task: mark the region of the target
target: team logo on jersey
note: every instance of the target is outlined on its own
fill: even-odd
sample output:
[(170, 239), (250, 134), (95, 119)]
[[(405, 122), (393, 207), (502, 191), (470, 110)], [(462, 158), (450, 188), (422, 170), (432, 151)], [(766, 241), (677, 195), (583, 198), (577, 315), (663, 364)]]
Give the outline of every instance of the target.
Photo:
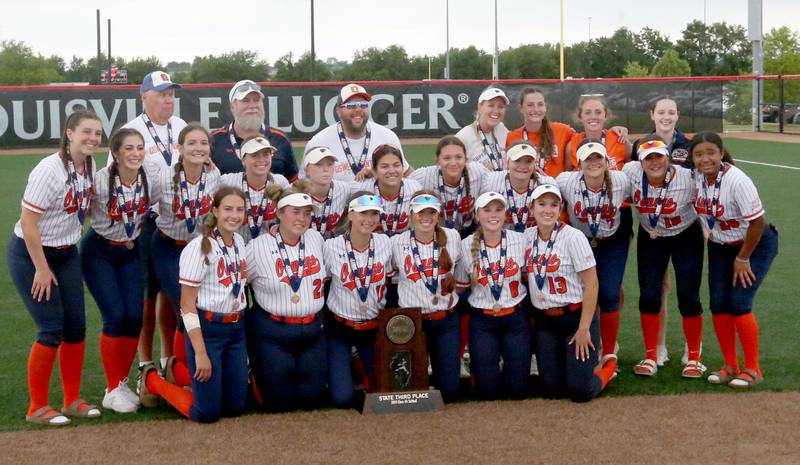
[[(710, 216), (714, 216), (714, 208), (709, 201), (707, 206), (705, 199), (701, 197), (697, 197), (694, 203), (694, 207), (697, 213)], [(725, 211), (725, 206), (721, 203), (719, 203), (716, 208), (716, 218), (720, 218), (724, 215)]]
[[(520, 270), (520, 266), (515, 262), (513, 258), (508, 258), (506, 262), (505, 270), (504, 274), (505, 278), (510, 278), (517, 274)], [(489, 283), (488, 278), (483, 267), (479, 265), (475, 266), (479, 276), (478, 283), (484, 286), (488, 286), (492, 283)], [(495, 281), (499, 280), (500, 264), (499, 262), (490, 263), (490, 270)]]
[[(117, 202), (114, 202), (107, 212), (108, 216), (114, 221), (122, 221), (122, 214), (119, 210)], [(148, 203), (146, 198), (143, 197), (139, 199), (137, 207), (135, 213), (142, 215), (147, 213), (148, 209)], [(128, 200), (126, 203), (126, 210), (133, 210), (132, 200)]]
[[(540, 254), (536, 256), (532, 256), (532, 250), (528, 249), (526, 252), (526, 272), (531, 273), (537, 271), (542, 274), (541, 268), (545, 263), (546, 258), (544, 254)], [(546, 264), (546, 272), (551, 273), (556, 272), (560, 268), (561, 262), (560, 258), (553, 252)]]
[[(523, 217), (518, 213), (518, 218), (514, 218), (514, 216), (511, 209), (506, 209), (506, 224), (513, 225), (519, 220)], [(536, 226), (536, 221), (533, 215), (529, 213), (526, 223), (526, 227), (530, 228)]]
[[(397, 231), (402, 230), (408, 227), (409, 221), (409, 217), (406, 212), (402, 212), (398, 217), (393, 213), (386, 214), (385, 217), (386, 218), (385, 222), (388, 230), (391, 231)], [(382, 227), (382, 224), (379, 224), (376, 230), (385, 232)]]
[[(264, 209), (263, 218), (263, 222), (268, 223), (274, 222), (277, 217), (277, 211), (275, 207), (275, 203), (271, 201), (268, 201)], [(254, 218), (257, 214), (259, 205), (252, 205), (251, 208), (251, 214)], [(248, 225), (248, 218), (246, 214), (243, 218), (242, 225)]]
[[(404, 268), (407, 278), (414, 282), (416, 282), (422, 279), (410, 255), (406, 255), (404, 262)], [(420, 260), (426, 277), (433, 277), (433, 258), (429, 258)], [(442, 276), (448, 272), (442, 267), (440, 258), (439, 276)]]
[[(190, 211), (195, 212), (195, 217), (203, 216), (209, 213), (211, 209), (212, 199), (211, 195), (206, 195), (199, 201), (199, 214), (198, 211), (198, 204), (197, 200), (189, 200), (189, 207)], [(182, 207), (182, 201), (178, 192), (173, 197), (172, 206), (172, 210), (177, 220), (185, 220), (186, 218), (184, 209)]]
[[(602, 206), (601, 209), (601, 219), (605, 220), (611, 224), (613, 224), (617, 211), (617, 207), (609, 203)], [(580, 199), (574, 203), (573, 212), (574, 216), (577, 217), (580, 222), (585, 223), (589, 222), (588, 216), (589, 214), (587, 209), (584, 208)]]
[(671, 158), (673, 162), (679, 163), (683, 163), (687, 158), (689, 154), (687, 149), (679, 148), (673, 150), (671, 154)]
[[(224, 260), (221, 255), (217, 264), (217, 268), (216, 272), (219, 284), (229, 288), (233, 283), (233, 278), (228, 271)], [(233, 272), (240, 274), (240, 279), (244, 281), (247, 277), (247, 267), (246, 260), (242, 259), (239, 264), (238, 268)], [(232, 263), (232, 267), (237, 267), (236, 263)]]
[[(78, 197), (75, 193), (74, 188), (70, 187), (67, 192), (64, 198), (63, 206), (64, 212), (71, 214), (75, 213), (79, 210)], [(87, 190), (87, 195), (91, 198), (93, 195), (93, 188), (89, 187)]]
[[(340, 280), (344, 287), (351, 290), (356, 290), (358, 285), (351, 277), (349, 266), (349, 264), (345, 262), (342, 266), (340, 273)], [(379, 283), (383, 281), (385, 277), (385, 271), (382, 262), (373, 264), (370, 283)], [(366, 267), (360, 267), (358, 270), (358, 277), (362, 279), (366, 276)]]
[[(469, 224), (474, 217), (474, 204), (475, 200), (474, 196), (470, 195), (462, 198), (458, 205), (457, 213), (461, 215), (462, 223)], [(456, 207), (456, 199), (450, 199), (445, 202), (444, 207), (447, 218), (452, 218), (454, 215), (454, 211)]]
[(340, 213), (333, 213), (326, 216), (327, 217), (325, 231), (320, 231), (322, 220), (323, 216), (313, 218), (313, 224), (315, 229), (320, 232), (323, 233), (334, 230), (336, 226), (340, 219)]
[[(654, 214), (656, 213), (658, 198), (652, 197), (642, 198), (642, 194), (641, 190), (637, 189), (636, 190), (633, 197), (633, 201), (640, 213), (649, 213)], [(668, 197), (664, 199), (661, 211), (661, 215), (669, 215), (673, 214), (677, 211), (678, 205), (673, 198)]]
[[(306, 256), (302, 277), (312, 276), (321, 272), (321, 265), (319, 259), (312, 255), (313, 256)], [(285, 274), (287, 273), (282, 259), (278, 257), (275, 262), (275, 267), (277, 276), (282, 283), (290, 284), (289, 276)], [(292, 274), (298, 274), (299, 262), (295, 260), (291, 262), (291, 266)]]

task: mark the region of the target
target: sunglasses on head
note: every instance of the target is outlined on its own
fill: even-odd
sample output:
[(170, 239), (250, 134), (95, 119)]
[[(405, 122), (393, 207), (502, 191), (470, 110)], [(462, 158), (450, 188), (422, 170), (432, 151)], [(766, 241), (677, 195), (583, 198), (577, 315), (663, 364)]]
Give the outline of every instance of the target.
[(351, 209), (357, 207), (372, 207), (381, 208), (381, 202), (379, 197), (375, 195), (363, 195), (358, 197), (350, 202), (349, 206)]
[(235, 93), (239, 93), (243, 91), (247, 91), (248, 93), (253, 91), (257, 91), (259, 92), (261, 91), (261, 87), (257, 84), (253, 83), (243, 83), (236, 89)]
[(340, 105), (340, 108), (344, 108), (352, 110), (352, 109), (359, 108), (364, 109), (368, 108), (369, 104), (369, 102), (363, 101), (357, 101), (355, 102), (348, 102)]
[(639, 151), (647, 150), (648, 149), (667, 147), (667, 144), (662, 141), (658, 140), (652, 140), (650, 141), (646, 141), (640, 144), (639, 149)]
[(432, 195), (427, 194), (423, 194), (412, 198), (411, 205), (420, 205), (433, 206), (440, 207), (440, 202), (438, 198)]

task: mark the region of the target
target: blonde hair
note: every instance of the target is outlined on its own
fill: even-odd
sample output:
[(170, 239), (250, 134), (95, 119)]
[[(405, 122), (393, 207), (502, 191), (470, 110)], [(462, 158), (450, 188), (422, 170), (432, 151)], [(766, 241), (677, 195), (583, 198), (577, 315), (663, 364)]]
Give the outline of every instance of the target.
[[(448, 293), (454, 292), (456, 282), (452, 273), (453, 263), (447, 248), (447, 236), (444, 229), (441, 225), (441, 221), (438, 221), (435, 226), (434, 235), (435, 240), (440, 248), (439, 262), (440, 268), (444, 269), (446, 274), (442, 282), (442, 290)], [(431, 195), (437, 198), (441, 202), (440, 196), (435, 192), (431, 190), (419, 190), (413, 196), (424, 195)], [(413, 214), (412, 221), (413, 223)]]
[(614, 116), (609, 107), (606, 98), (601, 94), (584, 94), (586, 95), (581, 95), (578, 101), (576, 112), (574, 113), (573, 117), (576, 123), (580, 123), (580, 116), (582, 112), (585, 103), (591, 101), (597, 101), (601, 103), (606, 114), (607, 122), (612, 120)]

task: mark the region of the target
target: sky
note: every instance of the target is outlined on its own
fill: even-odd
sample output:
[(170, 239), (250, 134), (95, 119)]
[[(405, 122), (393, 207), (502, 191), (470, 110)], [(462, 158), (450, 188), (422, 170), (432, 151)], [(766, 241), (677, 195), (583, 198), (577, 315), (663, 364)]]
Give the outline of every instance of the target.
[[(74, 0), (13, 0), (4, 3), (0, 17), (0, 40), (22, 40), (36, 52), (46, 56), (57, 53), (68, 62), (73, 55), (88, 58), (96, 54), (96, 8), (101, 8), (103, 54), (107, 49), (106, 19), (112, 20), (112, 55), (127, 58), (155, 55), (165, 63), (172, 61), (191, 61), (197, 55), (219, 54), (238, 49), (256, 50), (260, 57), (271, 64), (290, 51), (296, 57), (310, 49), (310, 0), (240, 0), (234, 3), (202, 0), (166, 0), (158, 2), (147, 0), (116, 0), (109, 2)], [(318, 59), (334, 58), (351, 61), (355, 52), (373, 46), (381, 48), (396, 44), (404, 46), (409, 55), (438, 55), (446, 50), (446, 0), (371, 0), (356, 2), (335, 2), (331, 0), (315, 0), (315, 48)], [(671, 0), (663, 2), (624, 0), (563, 0), (565, 13), (564, 36), (567, 44), (608, 35), (623, 26), (635, 31), (648, 27), (658, 30), (677, 41), (686, 23), (694, 19), (747, 25), (748, 0)], [(557, 43), (559, 39), (559, 0), (497, 0), (498, 42), (500, 50), (528, 43)], [(461, 48), (473, 45), (490, 53), (494, 48), (494, 0), (449, 0), (450, 47)], [(796, 18), (800, 17), (800, 0), (763, 0), (763, 31), (786, 25), (797, 31)]]

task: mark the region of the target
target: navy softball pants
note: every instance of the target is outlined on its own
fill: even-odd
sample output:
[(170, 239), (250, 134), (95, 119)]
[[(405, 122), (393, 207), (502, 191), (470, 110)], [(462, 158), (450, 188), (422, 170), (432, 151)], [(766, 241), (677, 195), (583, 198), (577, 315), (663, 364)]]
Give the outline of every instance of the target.
[(334, 406), (341, 408), (353, 407), (355, 396), (352, 368), (352, 348), (355, 347), (368, 375), (372, 374), (374, 362), (374, 344), (378, 329), (362, 330), (357, 330), (335, 320), (330, 312), (325, 325), (325, 333), (327, 348), (327, 358), (329, 369), (329, 387), (331, 400)]
[[(530, 325), (528, 316), (519, 309), (512, 314), (499, 317), (488, 315), (479, 310), (473, 311), (469, 321), (470, 371), (474, 377), (476, 393), (481, 399), (496, 399), (503, 390), (504, 394), (516, 399), (523, 398), (527, 396), (531, 360), (530, 349)], [(502, 374), (499, 364), (502, 357)]]

